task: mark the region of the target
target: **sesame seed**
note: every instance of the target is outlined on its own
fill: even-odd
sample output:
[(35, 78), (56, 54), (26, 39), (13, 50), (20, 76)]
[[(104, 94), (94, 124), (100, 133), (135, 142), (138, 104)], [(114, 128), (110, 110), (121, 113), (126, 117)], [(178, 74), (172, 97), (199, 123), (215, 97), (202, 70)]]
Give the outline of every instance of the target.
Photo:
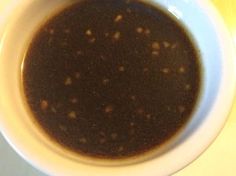
[(136, 100), (136, 96), (133, 95), (129, 98), (131, 98), (131, 100), (135, 101)]
[(191, 89), (191, 85), (190, 84), (186, 84), (185, 86), (185, 90), (190, 90)]
[(105, 136), (105, 133), (102, 131), (101, 131), (98, 133), (102, 136)]
[(170, 47), (171, 44), (169, 42), (165, 41), (164, 40), (163, 44), (165, 48), (166, 48)]
[(130, 8), (127, 8), (126, 11), (127, 13), (131, 13), (132, 12)]
[(92, 31), (89, 29), (87, 30), (85, 31), (87, 32), (85, 32), (87, 36), (91, 36), (92, 35)]
[(79, 50), (75, 53), (78, 55), (82, 55), (82, 51)]
[(42, 110), (46, 110), (48, 107), (49, 106), (47, 101), (46, 100), (42, 100), (40, 103), (40, 106)]
[(107, 59), (106, 58), (104, 55), (100, 55), (100, 57), (103, 61)]
[(96, 40), (96, 38), (92, 37), (94, 38), (89, 39), (89, 43), (94, 43)]
[(185, 69), (183, 66), (181, 66), (178, 71), (180, 72), (178, 73), (185, 73), (186, 70)]
[(185, 110), (186, 109), (185, 106), (180, 105), (179, 107), (178, 105), (178, 111), (181, 113), (183, 113)]
[(143, 70), (143, 72), (148, 72), (149, 70), (146, 66)]
[(52, 107), (51, 106), (51, 110), (54, 114), (55, 113), (57, 112), (56, 108)]
[(114, 33), (113, 38), (115, 40), (119, 40), (121, 35), (122, 34), (118, 31)]
[(131, 121), (130, 126), (134, 126), (134, 122), (132, 122)]
[(119, 66), (118, 70), (121, 72), (124, 72), (125, 71), (125, 67), (123, 66)]
[(167, 106), (167, 110), (170, 111), (171, 111), (171, 107), (169, 106)]
[(123, 145), (122, 147), (121, 145), (118, 149), (119, 152), (123, 151), (124, 149)]
[(158, 41), (157, 43), (156, 41), (152, 43), (152, 49), (157, 50), (161, 49), (160, 48), (160, 45)]
[(76, 119), (77, 115), (76, 117), (76, 112), (74, 111), (72, 111), (68, 113), (68, 117), (71, 119)]
[(108, 37), (109, 35), (109, 33), (107, 31), (104, 35), (106, 36), (104, 37)]
[(77, 98), (74, 98), (70, 99), (70, 102), (74, 104), (78, 102)]
[(59, 125), (59, 128), (60, 130), (65, 132), (66, 130), (67, 132), (67, 127), (63, 125)]
[(176, 43), (172, 45), (171, 48), (171, 49), (175, 49), (177, 47), (177, 43)]
[(83, 144), (87, 143), (87, 139), (83, 137), (81, 138), (79, 138), (79, 142)]
[(75, 74), (75, 78), (78, 79), (79, 79), (81, 75), (79, 74), (81, 73), (77, 72)]
[(142, 108), (138, 108), (136, 111), (137, 114), (142, 115), (144, 113), (144, 109)]
[(117, 133), (113, 133), (112, 132), (111, 137), (114, 141), (117, 137), (118, 136)]
[(145, 30), (141, 27), (137, 27), (139, 28), (136, 28), (136, 32), (140, 34)]
[(145, 29), (144, 33), (147, 35), (148, 35), (152, 32), (148, 29)]
[(152, 51), (152, 55), (155, 56), (159, 56), (160, 53), (157, 51)]
[(64, 32), (65, 33), (67, 34), (70, 33), (70, 29), (65, 29)]
[(50, 35), (53, 35), (55, 33), (54, 29), (50, 29), (49, 32)]
[(123, 18), (123, 16), (121, 15), (117, 15), (115, 19), (114, 18), (114, 22), (118, 22), (122, 20)]
[(151, 118), (151, 114), (147, 114), (146, 117), (149, 121)]
[(69, 77), (68, 76), (65, 80), (64, 84), (67, 86), (72, 84), (72, 79)]
[(109, 105), (107, 105), (104, 110), (105, 113), (112, 113), (114, 109), (113, 106)]
[(164, 74), (168, 74), (170, 71), (170, 69), (168, 68), (164, 68), (161, 70)]
[(106, 141), (106, 139), (104, 138), (100, 138), (99, 141), (100, 144), (104, 144)]
[(108, 84), (110, 80), (108, 79), (103, 79), (103, 81), (102, 81), (104, 85), (107, 85)]

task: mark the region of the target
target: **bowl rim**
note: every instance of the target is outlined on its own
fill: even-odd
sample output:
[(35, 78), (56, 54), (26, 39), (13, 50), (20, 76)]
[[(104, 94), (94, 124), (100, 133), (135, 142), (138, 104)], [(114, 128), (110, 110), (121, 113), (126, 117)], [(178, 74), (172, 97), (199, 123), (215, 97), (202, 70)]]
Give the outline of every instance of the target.
[[(52, 154), (48, 154), (47, 151), (42, 151), (41, 156), (35, 155), (34, 150), (39, 148), (35, 146), (30, 149), (26, 149), (27, 142), (23, 144), (15, 135), (14, 130), (10, 129), (10, 121), (4, 120), (4, 114), (2, 114), (3, 110), (1, 110), (0, 115), (0, 120), (1, 122), (0, 129), (4, 136), (10, 144), (17, 152), (19, 154), (30, 163), (37, 168), (51, 175), (70, 175), (72, 176), (81, 173), (81, 175), (101, 175), (105, 176), (108, 175), (123, 175), (127, 174), (134, 175), (141, 175), (144, 173), (149, 173), (152, 175), (157, 174), (164, 175), (173, 173), (185, 166), (195, 159), (210, 145), (219, 133), (223, 126), (226, 121), (227, 117), (226, 117), (230, 110), (235, 94), (236, 76), (235, 61), (229, 59), (233, 58), (233, 46), (231, 47), (229, 41), (229, 35), (227, 31), (224, 26), (223, 22), (219, 15), (214, 8), (209, 2), (203, 2), (199, 1), (195, 3), (206, 12), (208, 16), (214, 23), (214, 27), (218, 34), (222, 34), (218, 40), (222, 42), (221, 46), (224, 50), (223, 57), (228, 58), (228, 62), (232, 64), (231, 69), (229, 69), (225, 76), (230, 75), (234, 75), (233, 78), (224, 78), (227, 83), (229, 86), (227, 93), (224, 93), (225, 97), (217, 97), (217, 101), (214, 105), (218, 111), (216, 112), (212, 112), (211, 116), (216, 116), (215, 120), (217, 120), (216, 129), (207, 133), (209, 134), (204, 136), (206, 126), (202, 126), (198, 131), (191, 136), (192, 140), (184, 142), (186, 146), (191, 146), (194, 153), (188, 153), (183, 160), (171, 165), (171, 169), (159, 169), (158, 173), (150, 173), (149, 168), (155, 169), (157, 162), (153, 161), (149, 161), (138, 165), (127, 166), (123, 167), (112, 167), (106, 168), (106, 171), (104, 171), (104, 167), (92, 166), (81, 164), (76, 164), (69, 162), (65, 163), (57, 161), (61, 158), (56, 157)], [(171, 161), (171, 158), (178, 149), (182, 151), (181, 146), (177, 146), (176, 150), (170, 151), (169, 157), (163, 158), (163, 162), (167, 163)], [(193, 143), (190, 141), (197, 140), (198, 136), (202, 136), (202, 142), (201, 146), (193, 146)], [(227, 102), (224, 106), (228, 107), (222, 107), (220, 101)], [(224, 87), (225, 86), (221, 85), (220, 89), (223, 93)], [(26, 8), (30, 3), (28, 4), (24, 1)], [(207, 123), (213, 122), (213, 118)], [(4, 103), (0, 101), (0, 106)], [(57, 167), (60, 162), (61, 166)], [(67, 171), (63, 170), (68, 167)], [(4, 37), (2, 40), (4, 45)], [(218, 116), (223, 115), (223, 118)], [(44, 153), (47, 158), (44, 158)], [(228, 82), (232, 81), (229, 85), (228, 83)]]

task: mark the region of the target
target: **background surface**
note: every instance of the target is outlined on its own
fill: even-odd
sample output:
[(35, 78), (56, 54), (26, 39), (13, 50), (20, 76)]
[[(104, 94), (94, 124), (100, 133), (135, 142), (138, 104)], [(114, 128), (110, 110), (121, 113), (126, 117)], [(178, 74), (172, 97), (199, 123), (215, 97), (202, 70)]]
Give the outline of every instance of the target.
[[(236, 174), (236, 165), (235, 167), (236, 159), (236, 100), (231, 112), (228, 120), (224, 128), (213, 144), (196, 160), (188, 166), (174, 175), (175, 176), (235, 176)], [(17, 155), (9, 146), (4, 139), (0, 133), (0, 175), (3, 176), (46, 176), (46, 175), (32, 167)], [(235, 50), (236, 48), (236, 0), (212, 0), (212, 1), (224, 19), (226, 25), (230, 31), (235, 44)], [(11, 11), (9, 4), (17, 0), (0, 0), (0, 25), (5, 17), (1, 14), (6, 14)], [(1, 34), (1, 28), (0, 31)]]

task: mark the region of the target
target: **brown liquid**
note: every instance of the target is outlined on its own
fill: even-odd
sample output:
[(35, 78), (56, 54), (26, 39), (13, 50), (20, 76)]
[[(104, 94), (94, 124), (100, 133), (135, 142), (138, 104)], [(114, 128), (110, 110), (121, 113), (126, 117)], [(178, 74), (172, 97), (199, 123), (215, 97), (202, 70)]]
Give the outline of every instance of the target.
[(71, 6), (52, 18), (40, 28), (29, 47), (24, 61), (23, 78), (23, 85), (26, 98), (35, 119), (50, 137), (63, 146), (73, 151), (90, 156), (105, 158), (119, 158), (137, 155), (159, 146), (167, 141), (177, 133), (188, 122), (195, 107), (200, 88), (200, 62), (195, 48), (184, 30), (171, 18), (159, 10), (149, 5), (136, 1), (127, 2), (123, 0), (85, 0)]

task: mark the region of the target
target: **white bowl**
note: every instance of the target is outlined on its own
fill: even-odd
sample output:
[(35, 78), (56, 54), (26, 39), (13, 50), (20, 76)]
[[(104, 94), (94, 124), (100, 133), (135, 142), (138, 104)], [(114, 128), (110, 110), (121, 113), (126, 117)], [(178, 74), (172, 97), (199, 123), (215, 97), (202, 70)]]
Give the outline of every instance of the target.
[(211, 143), (217, 136), (224, 124), (230, 111), (235, 94), (236, 76), (236, 70), (233, 49), (231, 44), (231, 40), (225, 28), (223, 23), (213, 7), (209, 2), (182, 0), (150, 0), (154, 5), (158, 5), (175, 15), (178, 20), (188, 29), (196, 42), (201, 54), (203, 69), (203, 88), (202, 93), (198, 107), (192, 119), (173, 148), (158, 156), (145, 161), (127, 165), (117, 166), (110, 166), (91, 164), (72, 159), (60, 153), (61, 151), (57, 149), (52, 149), (52, 145), (35, 127), (34, 123), (30, 119), (21, 96), (20, 79), (21, 65), (27, 45), (38, 26), (53, 13), (57, 11), (65, 5), (68, 1), (55, 0), (51, 1), (43, 0), (39, 1), (29, 0), (18, 1), (18, 7), (13, 12), (7, 24), (4, 29), (4, 33), (1, 39), (0, 50), (0, 129), (4, 136), (13, 148), (26, 160), (34, 166), (39, 169), (50, 175), (61, 176), (122, 176), (126, 175), (135, 176), (159, 176), (172, 174), (185, 166), (198, 157)]

